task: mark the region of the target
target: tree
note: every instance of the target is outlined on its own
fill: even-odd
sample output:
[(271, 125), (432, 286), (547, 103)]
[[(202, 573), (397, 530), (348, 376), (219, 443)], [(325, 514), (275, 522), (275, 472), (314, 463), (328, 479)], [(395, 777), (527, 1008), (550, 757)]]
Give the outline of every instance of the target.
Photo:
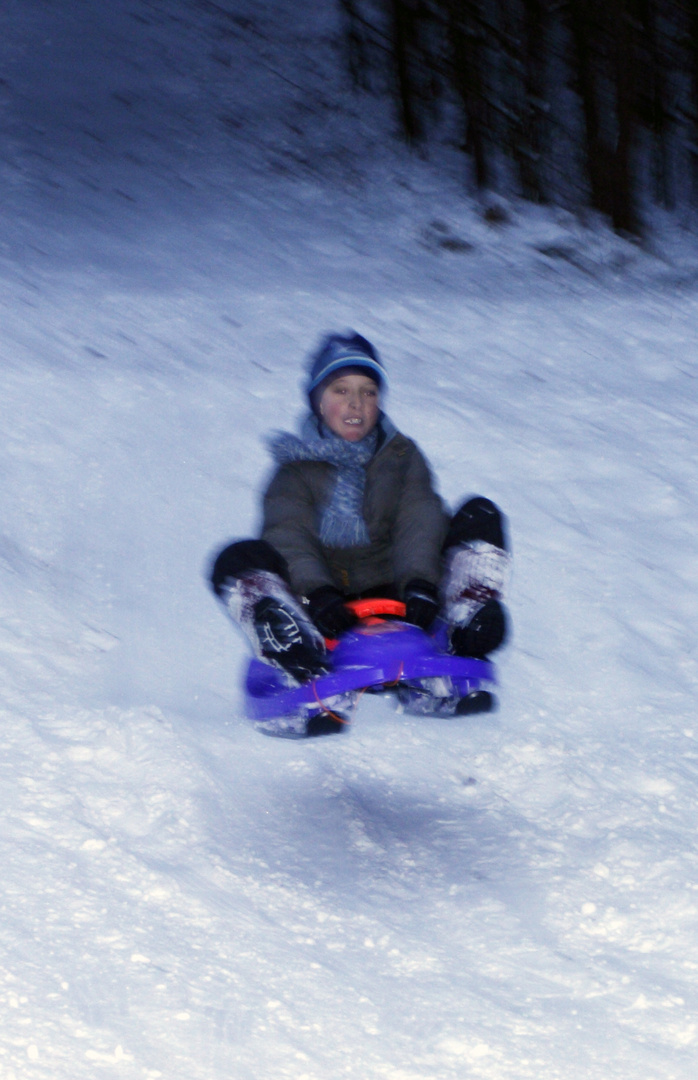
[(403, 136), (410, 145), (426, 144), (439, 133), (434, 102), (441, 93), (459, 109), (463, 127), (462, 145), (471, 160), (477, 189), (503, 186), (537, 202), (555, 198), (578, 203), (585, 200), (609, 217), (616, 229), (629, 234), (641, 232), (640, 203), (646, 197), (670, 209), (676, 202), (675, 174), (688, 171), (693, 179), (693, 196), (698, 203), (698, 0), (340, 0), (348, 29), (348, 60), (355, 85), (365, 85), (367, 27), (381, 36), (382, 61), (386, 66)]

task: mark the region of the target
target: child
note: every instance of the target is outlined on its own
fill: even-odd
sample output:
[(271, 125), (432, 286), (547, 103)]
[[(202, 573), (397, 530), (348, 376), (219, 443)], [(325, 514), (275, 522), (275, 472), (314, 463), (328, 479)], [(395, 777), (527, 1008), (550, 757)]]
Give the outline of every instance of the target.
[[(357, 621), (344, 602), (369, 595), (404, 600), (407, 620), (428, 632), (438, 614), (448, 625), (448, 649), (459, 656), (484, 657), (504, 642), (507, 627), (501, 596), (509, 562), (502, 515), (494, 504), (480, 496), (467, 501), (451, 519), (433, 488), (429, 467), (416, 444), (398, 431), (380, 407), (386, 384), (386, 371), (374, 347), (358, 333), (330, 334), (311, 358), (307, 389), (310, 407), (299, 437), (283, 432), (271, 440), (271, 449), (278, 466), (264, 497), (264, 516), (261, 539), (234, 542), (217, 555), (210, 584), (233, 620), (244, 628), (257, 655), (282, 668), (292, 680), (303, 682), (327, 671), (324, 638), (337, 638)], [(306, 734), (340, 730), (329, 718), (313, 719)]]

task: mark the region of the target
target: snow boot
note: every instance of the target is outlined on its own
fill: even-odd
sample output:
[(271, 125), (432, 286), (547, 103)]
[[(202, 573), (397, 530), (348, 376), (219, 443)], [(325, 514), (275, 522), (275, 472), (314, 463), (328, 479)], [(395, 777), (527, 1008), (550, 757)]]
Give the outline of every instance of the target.
[(452, 518), (443, 548), (445, 551), (452, 547), (476, 540), (481, 540), (506, 551), (508, 547), (506, 536), (506, 521), (499, 509), (492, 501), (481, 496), (477, 496), (467, 501)]
[(507, 622), (504, 609), (499, 599), (493, 597), (478, 609), (465, 625), (457, 624), (451, 629), (450, 642), (451, 651), (458, 656), (483, 659), (490, 653), (502, 645), (507, 635)]
[(493, 711), (497, 708), (496, 699), (491, 692), (484, 690), (473, 691), (458, 701), (455, 707), (454, 716), (460, 716), (473, 715)]
[(297, 684), (326, 673), (328, 669), (324, 640), (284, 582), (277, 574), (264, 570), (249, 570), (218, 585), (217, 594), (231, 619), (245, 632), (256, 656), (279, 667)]
[(510, 573), (511, 558), (507, 548), (504, 519), (493, 502), (478, 496), (466, 503), (453, 518), (445, 544), (445, 571), (441, 589), (443, 615), (449, 626), (450, 650), (457, 655), (484, 658), (507, 640), (508, 623), (502, 602)]
[(490, 690), (474, 690), (462, 697), (458, 697), (450, 681), (442, 678), (427, 679), (408, 685), (402, 685), (397, 688), (397, 696), (399, 707), (408, 714), (435, 717), (454, 717), (494, 711), (497, 707), (496, 697)]
[(328, 669), (325, 662), (324, 651), (320, 651), (304, 624), (304, 619), (298, 617), (292, 606), (273, 597), (265, 596), (256, 603), (253, 610), (252, 624), (259, 644), (261, 657), (281, 667), (300, 683), (325, 673)]
[(348, 718), (340, 713), (321, 712), (308, 719), (306, 727), (306, 737), (316, 737), (334, 734), (340, 734), (348, 729), (349, 723)]

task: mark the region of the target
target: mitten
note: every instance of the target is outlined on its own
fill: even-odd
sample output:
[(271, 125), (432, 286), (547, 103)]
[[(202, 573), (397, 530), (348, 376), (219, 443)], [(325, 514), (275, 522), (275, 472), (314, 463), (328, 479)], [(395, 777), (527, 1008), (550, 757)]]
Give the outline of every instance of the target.
[(405, 589), (406, 621), (419, 627), (424, 630), (428, 629), (431, 625), (438, 612), (439, 607), (437, 590), (435, 586), (423, 579), (416, 579), (410, 580)]
[(357, 616), (345, 606), (345, 599), (341, 592), (333, 586), (327, 585), (313, 590), (308, 597), (308, 610), (313, 621), (322, 634), (328, 638), (336, 638), (356, 624)]

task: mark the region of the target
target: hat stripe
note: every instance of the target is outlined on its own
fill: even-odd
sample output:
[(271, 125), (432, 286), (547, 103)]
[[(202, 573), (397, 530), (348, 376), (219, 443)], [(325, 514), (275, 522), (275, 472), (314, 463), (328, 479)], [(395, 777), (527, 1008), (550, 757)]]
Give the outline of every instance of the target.
[(358, 353), (354, 355), (350, 353), (329, 363), (318, 372), (308, 387), (308, 393), (312, 391), (329, 375), (334, 371), (347, 367), (362, 367), (372, 370), (377, 374), (379, 384), (383, 385), (387, 382), (385, 370), (380, 363), (375, 361), (364, 353)]

